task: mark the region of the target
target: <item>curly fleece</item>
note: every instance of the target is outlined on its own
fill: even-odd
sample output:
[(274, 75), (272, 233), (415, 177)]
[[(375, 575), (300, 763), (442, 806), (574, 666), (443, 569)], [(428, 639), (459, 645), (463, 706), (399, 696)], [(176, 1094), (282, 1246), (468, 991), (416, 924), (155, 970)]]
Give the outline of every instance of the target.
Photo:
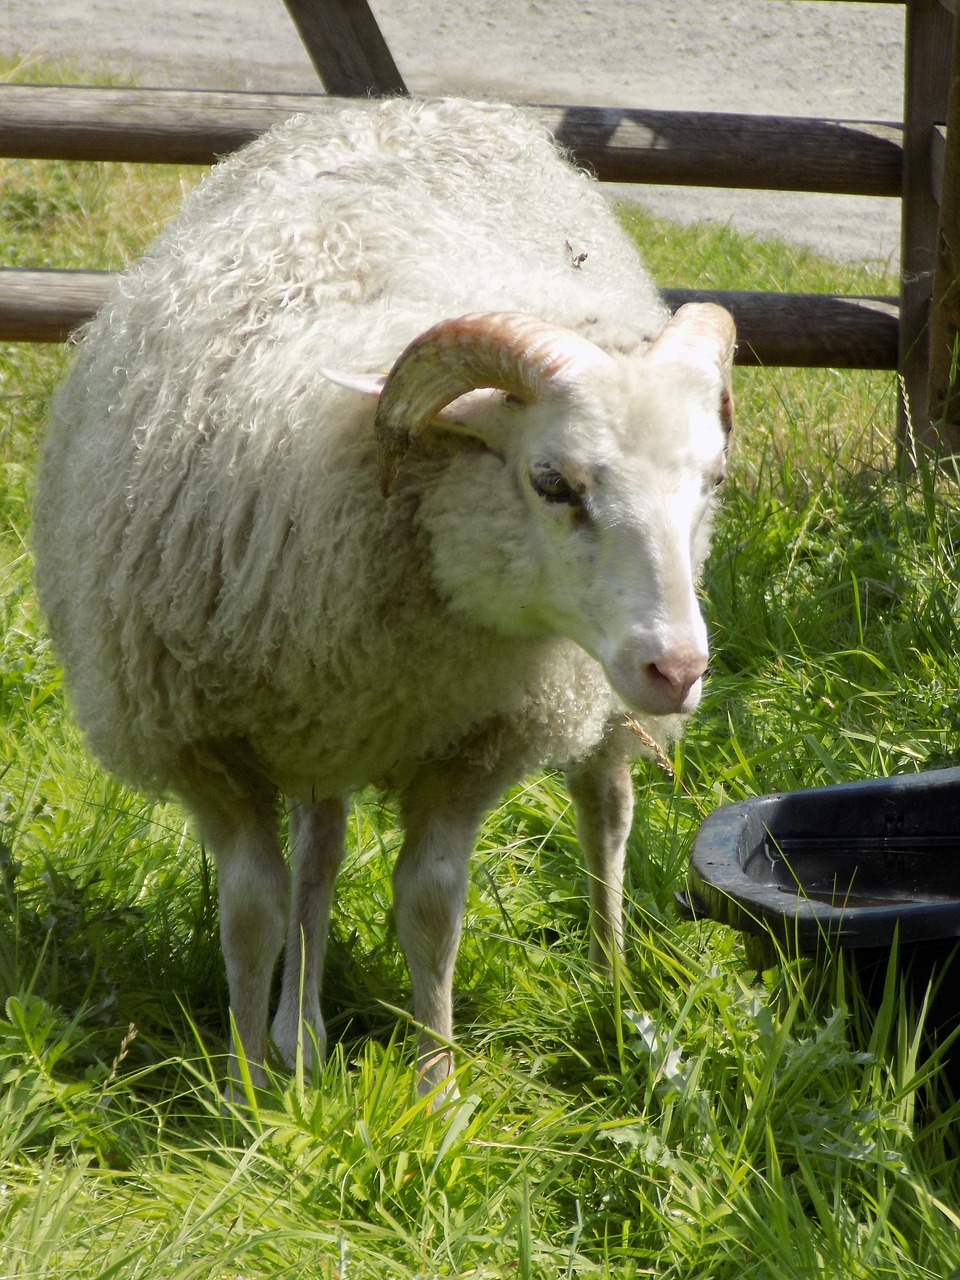
[(111, 300), (85, 329), (74, 369), (54, 401), (36, 505), (35, 542), (38, 586), (78, 717), (95, 752), (116, 774), (158, 793), (188, 785), (199, 762), (242, 754), (270, 784), (290, 795), (327, 795), (401, 778), (418, 761), (450, 755), (514, 762), (518, 774), (547, 761), (571, 764), (594, 750), (618, 719), (620, 707), (599, 665), (566, 639), (502, 636), (450, 608), (432, 570), (435, 538), (458, 522), (423, 499), (438, 475), (463, 472), (458, 494), (469, 493), (476, 512), (463, 524), (463, 557), (505, 554), (524, 531), (505, 527), (496, 506), (496, 460), (484, 455), (412, 455), (394, 494), (385, 502), (376, 483), (372, 404), (324, 380), (320, 367), (385, 371), (410, 339), (442, 317), (471, 311), (520, 310), (577, 330), (609, 353), (645, 346), (664, 324), (667, 311), (594, 181), (562, 162), (542, 129), (511, 108), (442, 101), (417, 104), (396, 100), (295, 117), (215, 167), (143, 259), (121, 277)]

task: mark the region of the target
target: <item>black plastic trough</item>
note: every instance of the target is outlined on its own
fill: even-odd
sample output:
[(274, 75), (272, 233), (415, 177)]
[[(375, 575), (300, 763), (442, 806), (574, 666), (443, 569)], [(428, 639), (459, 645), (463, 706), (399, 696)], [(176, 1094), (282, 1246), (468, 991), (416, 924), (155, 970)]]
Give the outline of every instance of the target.
[(679, 896), (681, 907), (697, 916), (708, 916), (750, 934), (771, 933), (787, 947), (810, 953), (826, 942), (847, 949), (890, 947), (897, 935), (900, 945), (932, 940), (960, 939), (960, 767), (917, 774), (770, 795), (720, 807), (704, 820), (693, 845), (686, 893)]
[[(719, 807), (704, 821), (693, 844), (686, 892), (677, 895), (682, 914), (715, 919), (744, 933), (748, 955), (770, 963), (777, 953), (769, 938), (776, 939), (785, 955), (814, 955), (821, 964), (839, 952), (857, 977), (870, 1006), (878, 1007), (892, 959), (915, 1003), (929, 1001), (924, 1025), (928, 1049), (943, 1042), (960, 1024), (960, 767), (923, 773), (770, 795)], [(960, 1038), (942, 1053), (943, 1075), (953, 1097), (960, 1097)]]

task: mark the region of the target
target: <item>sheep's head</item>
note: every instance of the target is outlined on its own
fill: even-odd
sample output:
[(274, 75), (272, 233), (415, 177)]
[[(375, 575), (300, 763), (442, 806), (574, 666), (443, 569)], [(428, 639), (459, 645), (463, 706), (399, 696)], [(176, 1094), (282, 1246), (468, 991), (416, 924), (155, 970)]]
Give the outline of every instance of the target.
[(613, 686), (629, 706), (645, 713), (670, 714), (695, 707), (707, 661), (707, 636), (696, 597), (696, 579), (707, 548), (713, 493), (723, 474), (732, 419), (731, 374), (735, 330), (728, 312), (702, 303), (682, 308), (645, 352), (629, 357), (612, 357), (575, 333), (514, 313), (462, 317), (440, 323), (410, 344), (384, 381), (376, 419), (382, 488), (389, 494), (413, 441), (424, 434), (479, 441), (499, 483), (496, 506), (478, 512), (463, 501), (477, 449), (455, 460), (445, 492), (423, 497), (434, 538), (437, 575), (453, 606), (496, 630), (566, 636), (599, 660)]

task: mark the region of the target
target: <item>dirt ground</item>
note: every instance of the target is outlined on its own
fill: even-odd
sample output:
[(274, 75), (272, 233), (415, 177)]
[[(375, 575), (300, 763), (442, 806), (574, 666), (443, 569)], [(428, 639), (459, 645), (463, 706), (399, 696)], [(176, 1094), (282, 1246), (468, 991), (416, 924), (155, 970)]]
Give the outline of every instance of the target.
[[(903, 5), (815, 0), (625, 0), (479, 0), (459, 5), (442, 0), (371, 0), (401, 73), (412, 91), (540, 101), (898, 120), (902, 115)], [(105, 70), (134, 77), (139, 84), (205, 88), (316, 90), (319, 82), (282, 0), (25, 0), (0, 0), (0, 48), (21, 62), (63, 60), (76, 69), (70, 78), (81, 82), (86, 71)], [(782, 233), (837, 257), (897, 261), (899, 203), (894, 200), (680, 188), (630, 189), (657, 211), (680, 220), (720, 219), (759, 233)]]

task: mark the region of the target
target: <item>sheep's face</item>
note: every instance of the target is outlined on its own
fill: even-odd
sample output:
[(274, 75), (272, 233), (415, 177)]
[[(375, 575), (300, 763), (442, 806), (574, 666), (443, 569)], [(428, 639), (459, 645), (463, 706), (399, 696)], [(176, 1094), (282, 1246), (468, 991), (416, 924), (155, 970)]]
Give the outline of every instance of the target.
[(735, 335), (730, 314), (708, 303), (682, 307), (644, 354), (614, 358), (578, 335), (520, 313), (478, 314), (442, 321), (410, 343), (385, 379), (328, 375), (381, 397), (376, 420), (380, 486), (388, 496), (415, 442), (448, 445), (454, 452), (438, 474), (434, 466), (420, 494), (419, 518), (431, 538), (437, 587), (453, 608), (483, 626), (508, 634), (567, 637), (601, 663), (613, 688), (634, 710), (667, 715), (694, 708), (707, 662), (707, 636), (696, 598), (696, 582), (708, 542), (711, 499), (723, 472), (732, 412), (729, 380)]
[(720, 415), (720, 371), (637, 362), (600, 367), (530, 406), (500, 395), (460, 409), (459, 426), (487, 443), (488, 454), (456, 457), (443, 483), (425, 497), (423, 517), (432, 534), (437, 580), (453, 606), (487, 627), (514, 633), (568, 637), (601, 663), (612, 686), (630, 707), (653, 715), (689, 711), (697, 704), (707, 659), (707, 637), (696, 596), (697, 576), (707, 549), (715, 490), (724, 473), (727, 439)]

